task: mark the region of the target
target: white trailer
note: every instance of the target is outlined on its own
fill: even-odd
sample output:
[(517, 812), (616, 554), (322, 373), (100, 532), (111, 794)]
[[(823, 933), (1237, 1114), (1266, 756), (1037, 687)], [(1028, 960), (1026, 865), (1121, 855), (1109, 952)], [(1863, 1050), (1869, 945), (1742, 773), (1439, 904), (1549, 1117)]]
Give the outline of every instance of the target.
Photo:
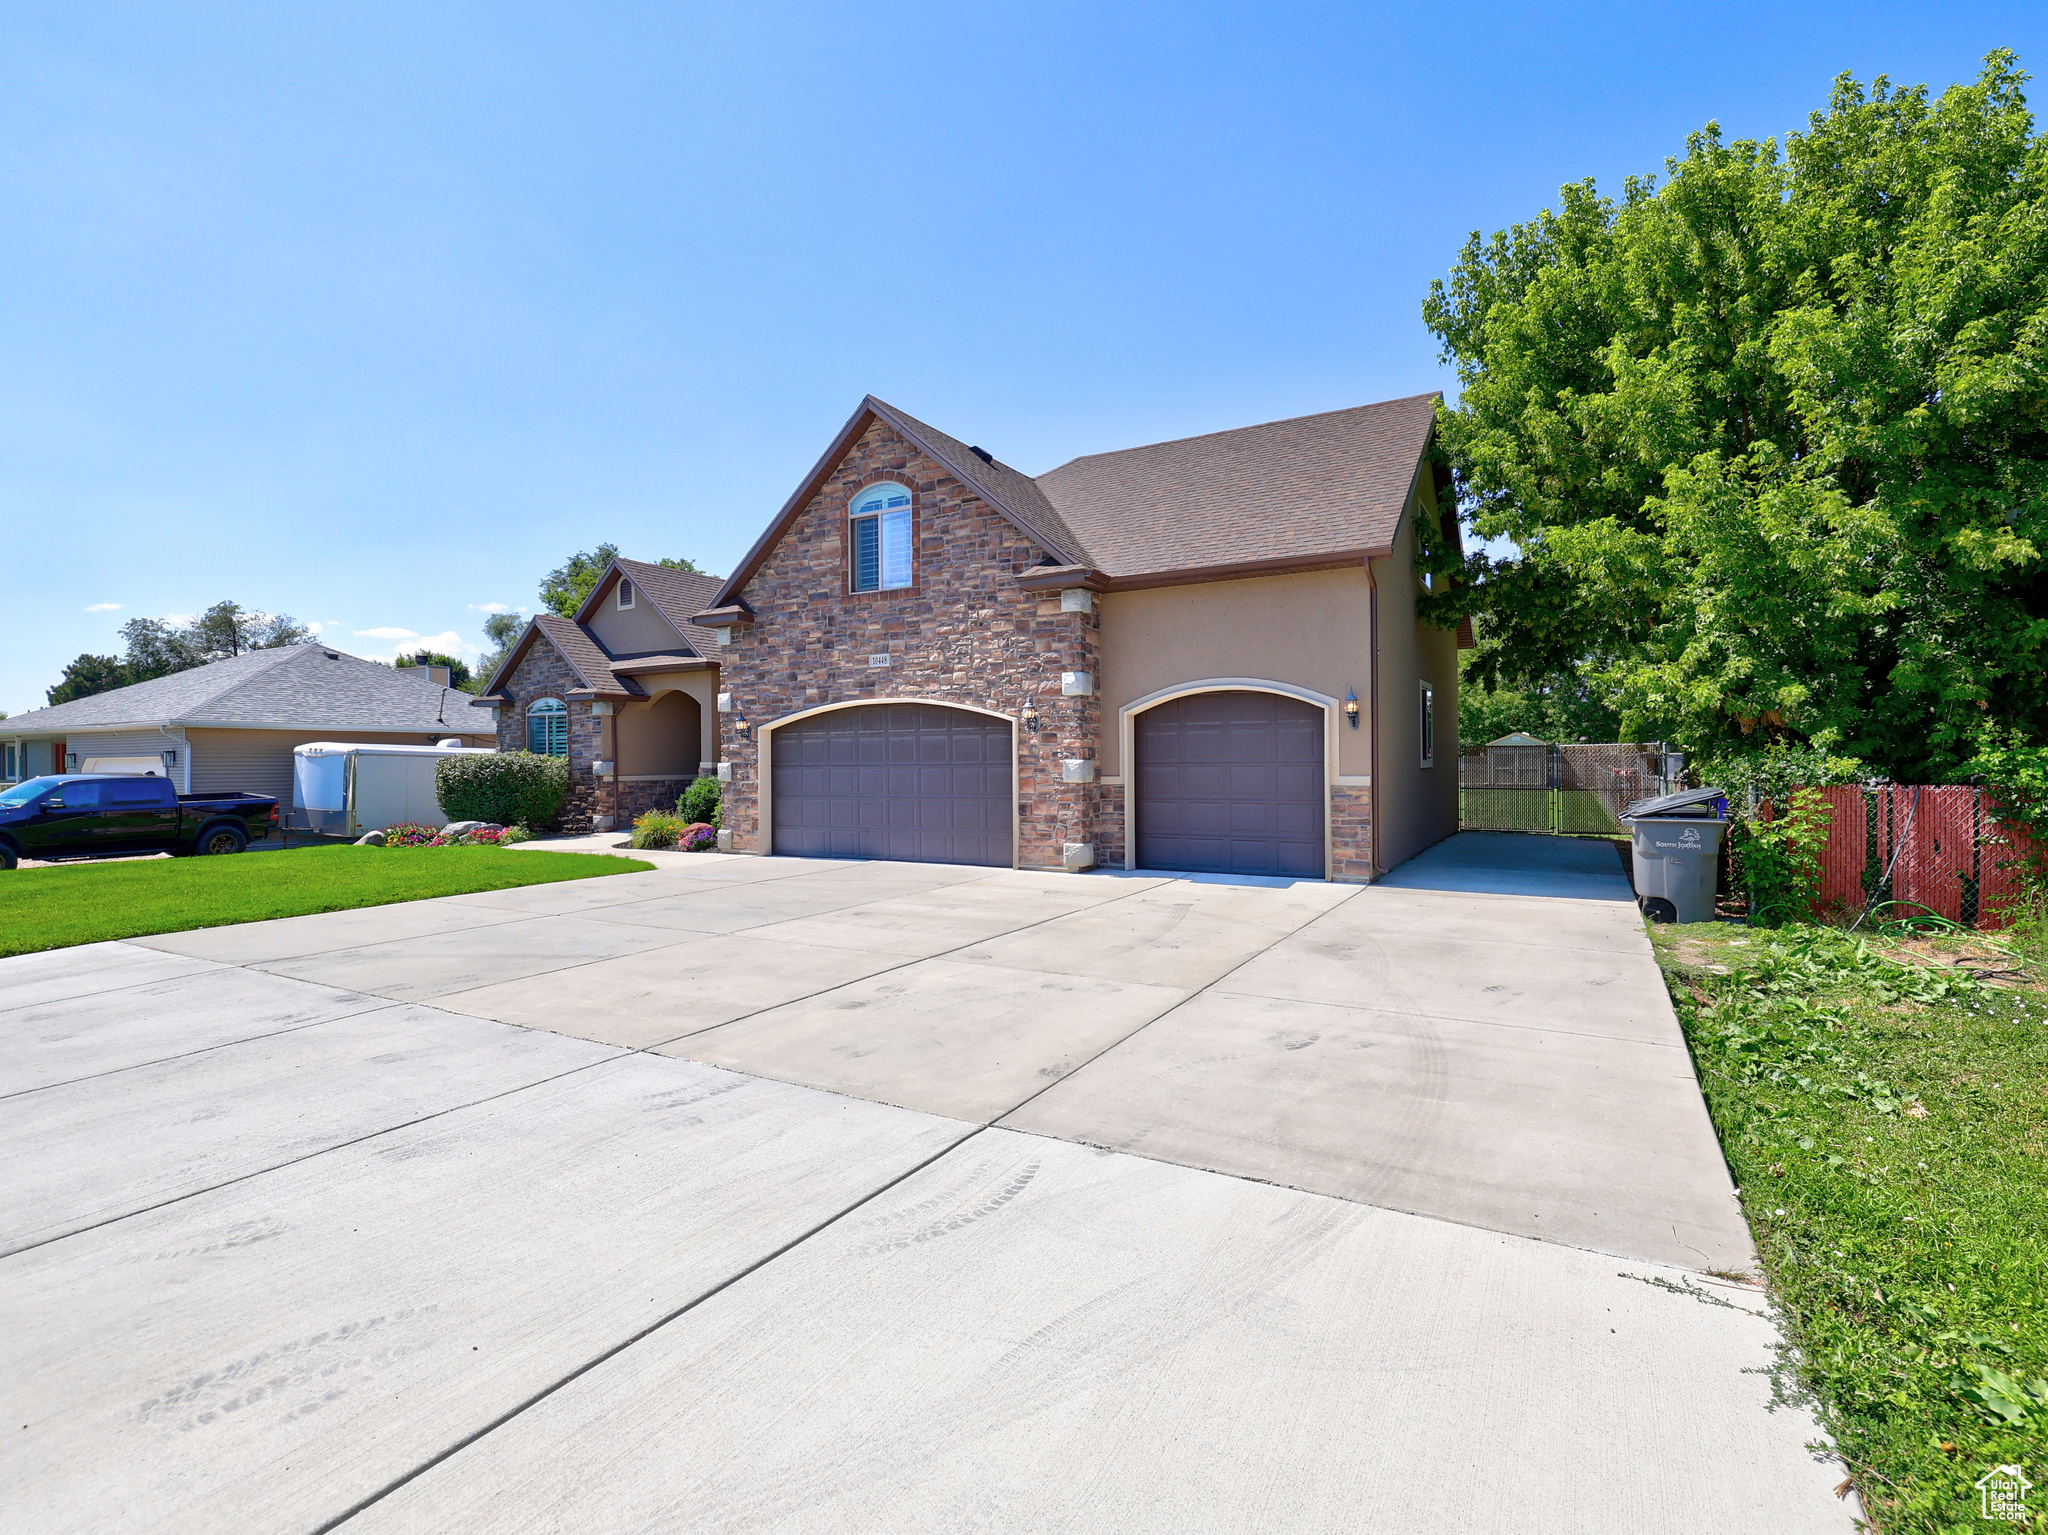
[(353, 838), (403, 822), (439, 827), (450, 820), (436, 798), (435, 765), (443, 757), (492, 754), (492, 748), (469, 748), (454, 744), (416, 746), (316, 741), (298, 746), (294, 751), (293, 828)]

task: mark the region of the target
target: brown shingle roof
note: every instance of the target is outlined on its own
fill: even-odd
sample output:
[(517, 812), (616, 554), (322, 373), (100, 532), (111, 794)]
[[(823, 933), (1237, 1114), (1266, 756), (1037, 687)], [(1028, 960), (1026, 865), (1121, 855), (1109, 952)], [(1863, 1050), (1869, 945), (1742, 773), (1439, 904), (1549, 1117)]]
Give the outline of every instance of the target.
[(1002, 462), (982, 458), (970, 446), (870, 396), (866, 406), (941, 463), (963, 483), (1052, 554), (1067, 560), (1082, 555), (1081, 545), (1037, 481)]
[(984, 460), (968, 446), (871, 396), (866, 397), (719, 591), (695, 611), (706, 611), (738, 602), (747, 583), (829, 475), (872, 422), (882, 420), (930, 456), (992, 508), (1058, 559), (1070, 561), (1080, 556), (1072, 534), (1034, 480), (1009, 466)]
[(1071, 460), (1036, 481), (1086, 551), (1087, 562), (1114, 580), (1263, 564), (1358, 558), (1390, 548), (1421, 465), (1438, 398), (1434, 393)]
[(648, 695), (631, 677), (614, 673), (611, 664), (616, 658), (591, 633), (573, 621), (548, 611), (536, 615), (518, 642), (511, 648), (486, 687), (483, 699), (495, 700), (503, 697), (499, 683), (511, 674), (537, 637), (546, 639), (563, 658), (584, 688), (603, 697), (643, 697)]
[(686, 615), (740, 602), (750, 578), (870, 421), (884, 420), (1043, 548), (1051, 564), (1098, 571), (1113, 585), (1142, 585), (1165, 579), (1198, 579), (1358, 561), (1390, 549), (1422, 465), (1438, 395), (1428, 394), (1076, 459), (1034, 479), (1002, 463), (985, 460), (966, 444), (869, 395), (729, 578)]

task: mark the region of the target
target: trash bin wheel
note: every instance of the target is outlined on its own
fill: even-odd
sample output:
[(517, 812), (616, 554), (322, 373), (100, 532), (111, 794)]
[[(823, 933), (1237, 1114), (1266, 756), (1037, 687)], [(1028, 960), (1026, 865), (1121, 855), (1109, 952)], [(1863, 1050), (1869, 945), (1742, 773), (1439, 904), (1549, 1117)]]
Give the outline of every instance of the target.
[(1661, 897), (1651, 897), (1643, 900), (1641, 906), (1643, 913), (1650, 921), (1658, 923), (1675, 923), (1678, 915), (1675, 904), (1669, 900)]

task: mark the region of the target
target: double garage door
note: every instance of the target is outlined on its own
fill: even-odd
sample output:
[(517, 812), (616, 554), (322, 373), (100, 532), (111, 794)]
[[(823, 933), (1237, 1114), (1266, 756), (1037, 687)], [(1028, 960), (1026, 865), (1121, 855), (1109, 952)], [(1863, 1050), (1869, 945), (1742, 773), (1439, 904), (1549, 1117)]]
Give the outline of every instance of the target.
[[(831, 711), (774, 731), (771, 768), (773, 851), (781, 855), (870, 858), (1008, 866), (1013, 858), (1011, 728), (1007, 721), (940, 705), (881, 704)], [(1193, 695), (1149, 709), (1135, 719), (1132, 810), (1136, 823), (1136, 865), (1145, 869), (1313, 877), (1324, 874), (1325, 718), (1322, 709), (1280, 694), (1236, 690)]]
[(1013, 862), (1011, 725), (1003, 720), (939, 705), (883, 704), (837, 710), (780, 727), (772, 735), (771, 769), (773, 852), (784, 855), (868, 858), (1006, 866)]

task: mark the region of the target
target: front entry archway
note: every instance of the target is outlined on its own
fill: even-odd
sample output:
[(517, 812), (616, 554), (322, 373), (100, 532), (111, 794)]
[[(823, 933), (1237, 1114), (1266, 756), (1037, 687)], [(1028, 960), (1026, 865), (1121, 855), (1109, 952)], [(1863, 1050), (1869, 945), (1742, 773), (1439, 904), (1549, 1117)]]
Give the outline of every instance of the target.
[(1325, 874), (1326, 780), (1326, 710), (1301, 698), (1254, 690), (1215, 690), (1171, 698), (1136, 715), (1132, 722), (1136, 868), (1317, 878)]
[(773, 728), (770, 767), (772, 852), (780, 855), (870, 858), (1007, 866), (1014, 862), (1012, 726), (1005, 718), (944, 705), (894, 702), (829, 709)]

